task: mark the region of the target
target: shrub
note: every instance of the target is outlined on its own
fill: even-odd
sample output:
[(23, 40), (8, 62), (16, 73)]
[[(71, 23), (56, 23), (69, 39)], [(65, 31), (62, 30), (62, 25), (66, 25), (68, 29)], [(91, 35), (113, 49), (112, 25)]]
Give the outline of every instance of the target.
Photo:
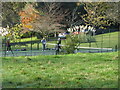
[(64, 52), (68, 54), (70, 53), (74, 53), (74, 52), (78, 47), (78, 45), (79, 47), (81, 43), (86, 43), (95, 41), (95, 38), (93, 36), (87, 35), (83, 33), (79, 34), (75, 35), (76, 34), (71, 34), (66, 36), (66, 40), (64, 40), (65, 46), (62, 48), (66, 51)]

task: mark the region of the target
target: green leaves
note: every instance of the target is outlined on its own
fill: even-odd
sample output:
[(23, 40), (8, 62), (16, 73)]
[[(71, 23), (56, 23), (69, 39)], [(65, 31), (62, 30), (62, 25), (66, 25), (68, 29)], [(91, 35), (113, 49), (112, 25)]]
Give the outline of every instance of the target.
[[(84, 9), (88, 12), (86, 13), (88, 14), (84, 15), (81, 16), (83, 20), (84, 20), (86, 24), (94, 26), (98, 28), (105, 28), (106, 26), (110, 26), (111, 25), (110, 21), (114, 22), (113, 21), (113, 19), (112, 18), (116, 16), (118, 16), (116, 12), (116, 15), (115, 14), (115, 12), (110, 12), (111, 9), (117, 5), (117, 4), (106, 2), (93, 2), (95, 3), (92, 2), (90, 3), (84, 3), (85, 5)], [(114, 10), (113, 11), (117, 9), (115, 7)], [(113, 4), (115, 5), (112, 5)]]
[(26, 3), (27, 2), (2, 2), (2, 27), (6, 27), (8, 25), (11, 27), (15, 25), (16, 24), (20, 23), (19, 18), (20, 18), (18, 14), (19, 11), (23, 8)]
[(11, 39), (20, 39), (23, 34), (22, 32), (21, 34), (22, 28), (22, 24), (16, 24), (15, 26), (9, 29)]
[(87, 35), (83, 33), (76, 35), (73, 34), (67, 35), (66, 40), (64, 40), (65, 46), (64, 47), (64, 51), (65, 49), (66, 53), (74, 53), (75, 49), (77, 49), (80, 44), (83, 43), (87, 42), (91, 42), (95, 41), (95, 38), (89, 35)]

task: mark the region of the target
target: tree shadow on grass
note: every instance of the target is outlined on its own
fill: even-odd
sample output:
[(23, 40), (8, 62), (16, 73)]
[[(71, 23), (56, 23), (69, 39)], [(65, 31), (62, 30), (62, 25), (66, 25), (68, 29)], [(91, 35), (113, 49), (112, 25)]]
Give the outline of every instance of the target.
[(14, 81), (16, 80), (10, 81), (4, 81), (2, 82), (3, 88), (118, 88), (118, 81), (112, 80), (103, 80), (105, 81), (99, 80), (90, 80), (83, 78), (76, 78), (76, 79), (72, 81), (66, 80), (49, 79), (35, 78), (35, 80), (33, 82), (29, 83), (25, 82), (23, 83), (19, 81), (19, 82)]

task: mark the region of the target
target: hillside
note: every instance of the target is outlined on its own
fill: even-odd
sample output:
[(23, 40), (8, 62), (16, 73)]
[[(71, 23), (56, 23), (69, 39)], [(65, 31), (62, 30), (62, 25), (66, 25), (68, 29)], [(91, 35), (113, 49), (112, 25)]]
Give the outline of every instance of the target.
[[(116, 45), (118, 45), (118, 32), (111, 32), (113, 33), (109, 33), (97, 35), (95, 36), (96, 42), (91, 43), (91, 47), (97, 47), (98, 46), (99, 48), (103, 47), (104, 48), (115, 48)], [(85, 47), (89, 47), (89, 43), (82, 43), (81, 46)], [(103, 41), (103, 42), (102, 43), (102, 41)], [(96, 45), (96, 44), (97, 44), (97, 45)]]

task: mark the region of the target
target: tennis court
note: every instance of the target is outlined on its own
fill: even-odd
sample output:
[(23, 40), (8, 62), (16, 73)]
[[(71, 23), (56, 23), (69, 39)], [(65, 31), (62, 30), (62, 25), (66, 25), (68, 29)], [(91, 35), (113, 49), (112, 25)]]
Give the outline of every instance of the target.
[[(56, 55), (56, 50), (44, 50), (46, 51), (38, 50), (29, 50), (27, 51), (1, 51), (0, 53), (0, 57), (9, 57), (13, 56), (17, 57), (18, 56), (31, 56), (44, 55)], [(89, 48), (85, 47), (79, 47), (81, 48), (77, 48), (79, 49), (74, 52), (77, 53), (98, 53), (107, 52), (111, 52), (115, 51), (115, 49), (109, 48), (91, 48), (87, 47)]]
[(4, 57), (8, 56), (6, 57), (13, 56), (30, 56), (43, 55), (55, 55), (55, 50), (47, 50), (43, 51), (37, 50), (31, 50), (33, 51), (30, 50), (28, 51), (4, 51), (0, 53), (0, 57)]

